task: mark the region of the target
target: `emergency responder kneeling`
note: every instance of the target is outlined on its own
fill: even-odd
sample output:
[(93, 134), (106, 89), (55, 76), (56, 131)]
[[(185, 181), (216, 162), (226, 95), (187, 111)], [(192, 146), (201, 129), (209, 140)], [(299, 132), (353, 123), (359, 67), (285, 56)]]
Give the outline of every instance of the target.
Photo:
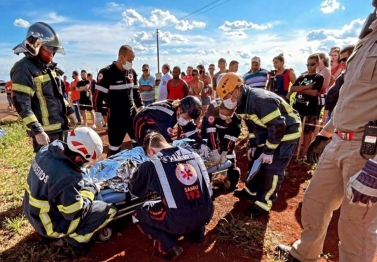
[(220, 181), (213, 180), (214, 185), (219, 185), (224, 182), (223, 187), (225, 189), (230, 189), (234, 190), (238, 184), (240, 176), (240, 169), (236, 167), (236, 155), (234, 149), (238, 138), (241, 132), (241, 119), (239, 115), (235, 113), (235, 109), (227, 109), (221, 102), (221, 100), (215, 100), (210, 103), (211, 111), (206, 113), (207, 114), (203, 117), (202, 130), (202, 138), (207, 140), (207, 145), (211, 153), (210, 156), (210, 160), (215, 164), (223, 164), (228, 160), (232, 162), (232, 166), (229, 167), (227, 174), (227, 181)]
[(212, 218), (214, 207), (211, 199), (212, 191), (210, 184), (210, 180), (204, 164), (200, 156), (194, 152), (183, 148), (171, 146), (160, 133), (152, 132), (145, 137), (143, 144), (143, 148), (146, 154), (150, 157), (150, 161), (145, 162), (140, 165), (138, 170), (131, 179), (129, 185), (130, 191), (135, 195), (139, 197), (146, 197), (150, 192), (154, 192), (161, 196), (161, 200), (155, 201), (147, 201), (142, 207), (137, 208), (133, 216), (133, 220), (137, 225), (141, 232), (147, 235), (154, 240), (154, 245), (165, 259), (173, 259), (179, 256), (184, 250), (178, 245), (177, 236), (185, 235), (185, 238), (199, 243), (204, 241), (205, 226)]
[(301, 133), (301, 122), (298, 113), (283, 99), (277, 95), (267, 90), (252, 88), (243, 84), (243, 79), (239, 76), (233, 73), (227, 73), (222, 75), (217, 86), (217, 93), (223, 101), (224, 106), (230, 109), (237, 108), (235, 113), (244, 114), (246, 121), (250, 121), (249, 130), (249, 138), (250, 138), (248, 155), (252, 159), (259, 159), (263, 165), (259, 171), (242, 190), (235, 190), (235, 196), (250, 196), (255, 200), (251, 207), (244, 212), (248, 215), (255, 215), (268, 214), (272, 207), (272, 203), (277, 199), (277, 193), (284, 178), (284, 171), (290, 160), (295, 148)]
[(173, 132), (173, 127), (177, 124), (181, 127), (186, 137), (196, 140), (200, 144), (202, 144), (202, 140), (199, 136), (196, 124), (191, 120), (195, 120), (200, 116), (201, 110), (201, 101), (196, 97), (192, 96), (188, 96), (180, 100), (165, 100), (153, 103), (144, 108), (135, 116), (134, 121), (135, 140), (140, 147), (143, 143), (143, 141), (148, 131), (156, 131), (163, 135), (166, 141), (170, 143), (172, 142), (171, 136)]
[(69, 245), (73, 247), (75, 251), (84, 251), (95, 235), (114, 218), (117, 212), (116, 208), (105, 202), (93, 200), (99, 191), (98, 185), (84, 183), (81, 168), (100, 157), (102, 153), (103, 147), (101, 139), (95, 131), (87, 127), (79, 127), (69, 133), (66, 144), (58, 140), (41, 148), (31, 165), (27, 180), (28, 184), (23, 201), (23, 210), (27, 218), (38, 234), (47, 240), (50, 239), (54, 240), (51, 244), (59, 247)]

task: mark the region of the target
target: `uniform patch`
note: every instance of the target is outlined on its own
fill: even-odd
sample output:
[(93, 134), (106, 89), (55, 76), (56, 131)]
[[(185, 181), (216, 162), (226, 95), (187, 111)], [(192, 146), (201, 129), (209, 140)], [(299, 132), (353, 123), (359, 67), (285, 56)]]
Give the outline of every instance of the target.
[(163, 81), (162, 84), (165, 85), (166, 85), (166, 81)]
[(97, 77), (98, 79), (99, 80), (103, 79), (103, 74), (101, 73), (97, 75), (99, 76)]
[(173, 130), (170, 126), (167, 130), (167, 132), (170, 136), (173, 132)]
[(212, 123), (216, 120), (215, 119), (213, 116), (209, 116), (208, 118), (208, 122), (211, 123)]
[(197, 181), (198, 176), (196, 171), (194, 167), (192, 165), (188, 164), (178, 164), (175, 171), (177, 179), (183, 184), (189, 186), (193, 184)]

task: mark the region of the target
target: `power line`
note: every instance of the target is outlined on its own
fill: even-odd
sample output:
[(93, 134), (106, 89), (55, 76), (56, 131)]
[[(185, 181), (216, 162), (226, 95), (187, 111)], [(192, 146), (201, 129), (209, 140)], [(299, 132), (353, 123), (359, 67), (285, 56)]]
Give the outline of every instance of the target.
[(197, 14), (189, 18), (191, 18), (195, 17), (201, 14), (211, 10), (217, 7), (226, 3), (230, 1), (231, 0), (227, 0), (224, 2), (220, 3), (217, 5), (216, 5), (209, 9), (205, 10), (204, 11)]
[[(208, 7), (216, 3), (217, 2), (222, 1), (220, 0), (216, 0), (197, 10), (177, 20), (179, 21), (180, 20), (184, 20), (182, 19), (188, 18), (192, 15), (197, 13), (198, 12), (199, 12)], [(173, 22), (169, 24), (164, 26), (161, 28), (160, 29), (160, 30), (171, 26), (176, 24), (176, 22)]]

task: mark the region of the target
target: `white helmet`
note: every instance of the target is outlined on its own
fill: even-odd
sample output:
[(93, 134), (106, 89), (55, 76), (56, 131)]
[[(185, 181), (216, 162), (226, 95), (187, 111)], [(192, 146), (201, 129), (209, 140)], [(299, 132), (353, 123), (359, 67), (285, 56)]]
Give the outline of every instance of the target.
[(88, 127), (78, 127), (68, 133), (67, 142), (68, 148), (72, 151), (78, 153), (85, 159), (88, 161), (97, 160), (101, 155), (103, 151), (103, 144), (101, 139), (99, 135), (92, 129)]

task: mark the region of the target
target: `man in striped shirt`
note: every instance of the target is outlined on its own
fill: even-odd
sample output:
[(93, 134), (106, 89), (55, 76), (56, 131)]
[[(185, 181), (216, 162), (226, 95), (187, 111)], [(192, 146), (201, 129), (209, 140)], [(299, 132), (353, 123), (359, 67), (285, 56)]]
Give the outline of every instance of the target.
[(243, 77), (244, 81), (245, 84), (253, 88), (261, 88), (265, 89), (267, 85), (268, 79), (268, 71), (260, 67), (260, 63), (261, 63), (260, 57), (254, 56), (251, 60), (251, 70), (244, 75)]

